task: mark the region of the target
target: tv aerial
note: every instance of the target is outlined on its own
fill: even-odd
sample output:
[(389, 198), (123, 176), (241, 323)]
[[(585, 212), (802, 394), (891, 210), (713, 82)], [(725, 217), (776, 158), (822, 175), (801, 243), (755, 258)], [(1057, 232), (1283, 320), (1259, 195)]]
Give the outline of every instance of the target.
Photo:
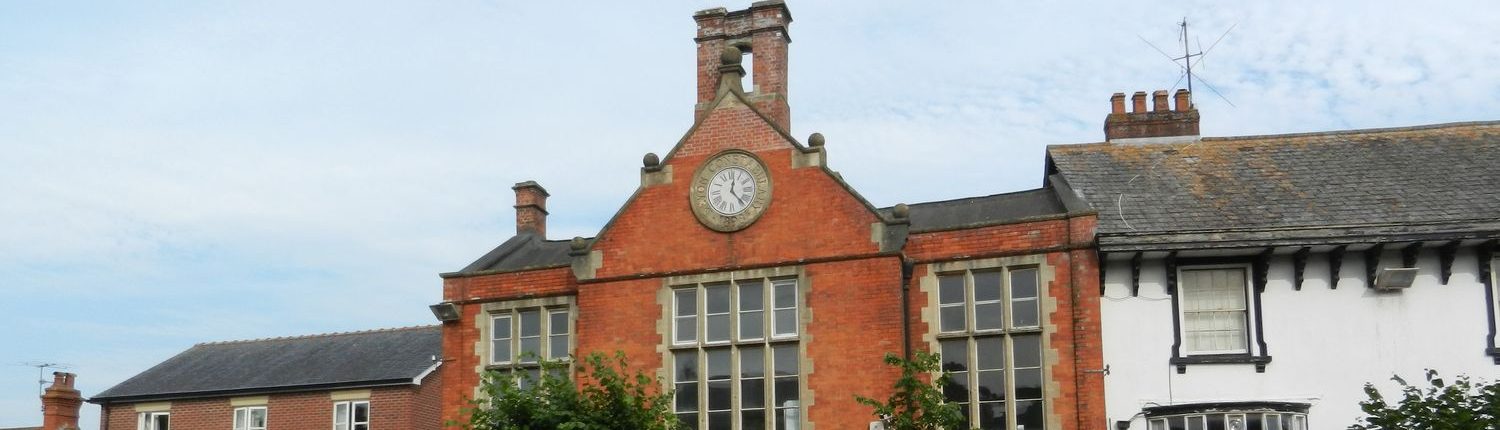
[[(18, 363), (16, 365), (31, 367), (36, 367), (38, 370), (38, 396), (45, 394), (45, 386), (48, 381), (45, 378), (45, 371), (48, 369), (55, 369), (59, 370), (68, 369), (72, 367), (71, 365), (62, 363), (42, 361), (31, 361)], [(45, 411), (45, 405), (43, 405), (43, 411)]]
[(1182, 45), (1182, 55), (1174, 57), (1139, 35), (1138, 38), (1178, 66), (1182, 70), (1176, 81), (1168, 88), (1174, 88), (1185, 79), (1187, 83), (1186, 87), (1191, 98), (1194, 81), (1195, 79), (1232, 107), (1236, 106), (1209, 82), (1200, 75), (1193, 74), (1193, 68), (1199, 65), (1206, 54), (1210, 52), (1234, 29), (1237, 24), (1232, 25), (1206, 49), (1202, 48), (1201, 40), (1190, 39), (1198, 44), (1198, 51), (1194, 53), (1190, 47), (1189, 24), (1185, 16), (1178, 24), (1179, 28), (1178, 39)]

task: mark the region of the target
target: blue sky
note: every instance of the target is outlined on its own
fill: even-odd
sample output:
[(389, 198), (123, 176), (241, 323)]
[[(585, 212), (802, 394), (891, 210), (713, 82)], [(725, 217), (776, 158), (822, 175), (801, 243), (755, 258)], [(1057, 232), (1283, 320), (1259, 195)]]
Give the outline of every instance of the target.
[[(634, 190), (642, 153), (665, 153), (691, 124), (695, 80), (692, 11), (712, 7), (744, 8), (749, 2), (688, 1), (571, 3), (506, 1), (92, 2), (10, 0), (0, 5), (0, 427), (38, 424), (35, 369), (15, 364), (41, 359), (72, 364), (85, 395), (92, 395), (198, 342), (433, 324), (425, 305), (439, 301), (439, 273), (459, 269), (513, 233), (512, 183), (535, 179), (551, 190), (551, 237), (591, 236)], [(1194, 24), (1192, 44), (1207, 47), (1229, 26), (1235, 28), (1203, 61), (1200, 73), (1234, 105), (1197, 88), (1204, 135), (1268, 134), (1499, 119), (1500, 7), (1493, 2), (1002, 2), (794, 1), (789, 83), (794, 135), (827, 134), (831, 166), (878, 206), (1023, 190), (1040, 184), (1044, 145), (1099, 141), (1110, 93), (1169, 88), (1179, 69), (1140, 39), (1177, 53), (1176, 22), (1185, 16)], [(87, 406), (83, 428), (97, 427), (97, 407)]]

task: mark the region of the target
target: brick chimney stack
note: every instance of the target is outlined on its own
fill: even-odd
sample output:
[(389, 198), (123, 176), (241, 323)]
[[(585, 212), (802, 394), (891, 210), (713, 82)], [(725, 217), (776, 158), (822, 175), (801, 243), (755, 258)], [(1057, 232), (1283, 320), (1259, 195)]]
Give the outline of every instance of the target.
[(516, 234), (530, 233), (545, 239), (546, 235), (546, 218), (548, 214), (546, 207), (546, 200), (549, 195), (545, 189), (534, 181), (525, 181), (516, 184), (511, 188), (515, 191), (516, 229)]
[(720, 79), (721, 56), (726, 46), (736, 47), (745, 55), (751, 56), (749, 73), (752, 77), (752, 85), (746, 85), (748, 98), (755, 107), (784, 129), (790, 129), (790, 114), (787, 99), (787, 51), (790, 40), (787, 29), (793, 18), (783, 0), (764, 0), (753, 3), (748, 9), (730, 12), (721, 7), (699, 11), (692, 16), (697, 23), (697, 77), (698, 89), (695, 110), (695, 120), (701, 119), (708, 104), (716, 98)]
[(1111, 96), (1111, 113), (1107, 116), (1104, 128), (1107, 142), (1122, 143), (1165, 143), (1191, 141), (1199, 137), (1199, 113), (1192, 104), (1190, 94), (1187, 90), (1179, 89), (1171, 98), (1176, 107), (1169, 106), (1168, 92), (1164, 90), (1155, 91), (1150, 95), (1151, 111), (1147, 110), (1147, 94), (1143, 92), (1135, 92), (1131, 98), (1131, 112), (1125, 112), (1124, 93), (1116, 93)]
[(77, 429), (80, 409), (83, 399), (79, 391), (73, 387), (76, 374), (61, 372), (54, 372), (54, 381), (41, 397), (44, 410), (43, 430)]

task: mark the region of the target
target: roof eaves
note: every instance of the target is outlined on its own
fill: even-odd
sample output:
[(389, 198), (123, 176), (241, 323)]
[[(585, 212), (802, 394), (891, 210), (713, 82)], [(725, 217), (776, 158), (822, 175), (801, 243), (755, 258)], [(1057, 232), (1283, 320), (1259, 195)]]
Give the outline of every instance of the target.
[(414, 378), (404, 377), (374, 380), (342, 381), (338, 382), (242, 388), (221, 390), (209, 390), (189, 392), (156, 393), (123, 395), (97, 395), (89, 398), (87, 402), (96, 404), (175, 400), (277, 393), (286, 393), (331, 390), (382, 387), (406, 385), (414, 385)]

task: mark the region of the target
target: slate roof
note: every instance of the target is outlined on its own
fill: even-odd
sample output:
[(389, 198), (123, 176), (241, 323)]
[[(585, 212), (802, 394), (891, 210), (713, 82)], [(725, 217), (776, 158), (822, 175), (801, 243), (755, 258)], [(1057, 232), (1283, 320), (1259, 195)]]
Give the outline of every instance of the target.
[(532, 233), (520, 233), (506, 241), (467, 266), (456, 272), (442, 274), (442, 277), (465, 276), (483, 273), (518, 271), (522, 270), (566, 266), (570, 264), (570, 240), (546, 240)]
[(261, 393), (411, 384), (437, 364), (431, 357), (441, 354), (441, 330), (439, 325), (354, 332), (199, 344), (151, 368), (92, 397), (89, 402), (98, 403), (239, 395)]
[(1421, 233), (1470, 233), (1484, 237), (1491, 228), (1500, 228), (1500, 121), (1383, 129), (1201, 139), (1194, 143), (1053, 145), (1048, 148), (1049, 170), (1058, 173), (1099, 212), (1100, 246), (1143, 240), (1153, 234), (1282, 230), (1281, 236), (1304, 234), (1284, 231), (1304, 231), (1308, 237), (1365, 233), (1388, 236)]
[[(1034, 219), (1059, 216), (1068, 212), (1052, 187), (1046, 187), (1016, 192), (942, 201), (918, 203), (909, 205), (910, 227), (912, 232), (937, 231), (1016, 222)], [(892, 209), (888, 207), (879, 209), (884, 215), (889, 215)]]

